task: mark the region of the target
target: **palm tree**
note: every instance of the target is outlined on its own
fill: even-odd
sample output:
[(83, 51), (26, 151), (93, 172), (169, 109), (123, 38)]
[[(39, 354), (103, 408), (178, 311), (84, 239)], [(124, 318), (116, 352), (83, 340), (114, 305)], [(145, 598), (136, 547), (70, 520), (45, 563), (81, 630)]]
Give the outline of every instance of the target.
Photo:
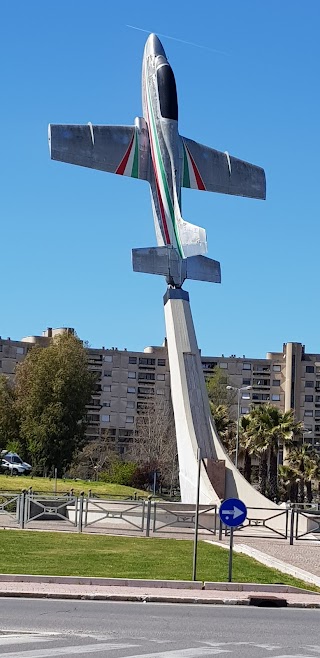
[(228, 409), (226, 405), (220, 404), (215, 406), (211, 401), (210, 403), (211, 412), (214, 420), (217, 432), (220, 437), (225, 448), (227, 453), (231, 456), (235, 451), (235, 425), (234, 421), (230, 418), (228, 413)]
[[(265, 405), (260, 405), (252, 409), (250, 416), (251, 420), (249, 430), (249, 434), (255, 445), (257, 451), (260, 456), (259, 475), (259, 487), (260, 491), (264, 496), (268, 492), (269, 497), (273, 500), (278, 498), (278, 455), (280, 445), (291, 444), (293, 432), (297, 432), (303, 424), (295, 422), (294, 417), (294, 412), (291, 410), (284, 412), (274, 405), (267, 404)], [(269, 483), (267, 488), (268, 471), (269, 473)]]
[(305, 502), (305, 487), (307, 491), (307, 499), (310, 504), (312, 501), (312, 480), (319, 479), (320, 471), (320, 463), (319, 456), (313, 451), (311, 445), (305, 444), (291, 450), (288, 457), (289, 459), (290, 466), (295, 472), (298, 484), (298, 500), (301, 504)]
[(287, 501), (293, 502), (297, 502), (298, 494), (298, 487), (299, 479), (296, 472), (292, 467), (287, 464), (279, 466), (279, 479), (280, 489), (282, 489), (284, 498)]
[(248, 482), (251, 483), (252, 469), (252, 456), (257, 454), (255, 445), (250, 434), (250, 429), (251, 421), (250, 414), (241, 417), (240, 422), (240, 449), (243, 453), (244, 465), (243, 475)]

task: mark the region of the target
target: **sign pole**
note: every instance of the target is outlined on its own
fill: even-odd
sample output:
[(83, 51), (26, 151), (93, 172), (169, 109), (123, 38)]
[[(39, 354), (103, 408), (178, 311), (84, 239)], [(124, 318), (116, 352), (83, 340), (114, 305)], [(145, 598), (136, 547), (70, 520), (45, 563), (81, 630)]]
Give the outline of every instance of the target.
[(234, 529), (232, 526), (230, 529), (230, 539), (229, 558), (229, 565), (228, 582), (232, 582), (232, 573), (233, 553), (233, 539)]
[(199, 508), (200, 486), (201, 463), (201, 459), (200, 448), (198, 448), (197, 453), (198, 468), (197, 477), (197, 487), (196, 502), (195, 517), (194, 540), (193, 563), (193, 571), (192, 580), (195, 581), (196, 579), (197, 554), (198, 532)]

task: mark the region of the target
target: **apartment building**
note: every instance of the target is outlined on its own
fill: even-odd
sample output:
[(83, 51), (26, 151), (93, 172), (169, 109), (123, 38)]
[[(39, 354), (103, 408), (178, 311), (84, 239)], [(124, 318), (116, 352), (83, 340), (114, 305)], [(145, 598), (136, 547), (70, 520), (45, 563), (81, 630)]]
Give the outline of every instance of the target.
[[(97, 374), (97, 380), (91, 401), (87, 408), (87, 427), (86, 434), (91, 440), (107, 434), (121, 455), (125, 452), (128, 445), (133, 439), (136, 431), (136, 422), (137, 416), (149, 400), (170, 400), (170, 379), (167, 350), (165, 346), (161, 347), (146, 347), (143, 352), (132, 352), (125, 349), (120, 351), (116, 347), (106, 348), (87, 348), (89, 369)], [(9, 338), (5, 339), (0, 338), (0, 372), (8, 376), (13, 380), (17, 363), (24, 359), (28, 351), (35, 345), (39, 345), (45, 348), (54, 337), (62, 333), (75, 333), (73, 328), (63, 328), (55, 329), (49, 328), (39, 336), (28, 336), (19, 341), (13, 341)]]
[[(97, 373), (96, 388), (87, 412), (87, 438), (95, 438), (108, 434), (121, 454), (125, 453), (127, 445), (132, 441), (136, 431), (137, 416), (148, 400), (170, 400), (170, 374), (167, 350), (165, 346), (147, 347), (142, 353), (114, 348), (87, 348), (89, 369)], [(254, 359), (232, 355), (228, 357), (201, 356), (205, 378), (211, 375), (216, 367), (220, 368), (226, 374), (226, 383), (240, 390), (240, 414), (247, 414), (252, 406), (269, 402), (278, 406), (284, 411), (293, 408), (297, 420), (303, 421), (305, 429), (304, 440), (320, 450), (320, 354), (307, 354), (302, 343), (284, 343), (282, 352), (268, 352), (265, 359)], [(71, 328), (49, 329), (40, 336), (28, 336), (19, 341), (0, 338), (0, 371), (13, 379), (17, 362), (21, 361), (35, 343), (46, 347), (52, 338), (62, 332), (75, 332)], [(234, 417), (237, 413), (237, 403), (234, 407)]]
[[(305, 347), (300, 343), (291, 342), (283, 344), (282, 352), (268, 352), (265, 359), (239, 358), (234, 355), (217, 357), (201, 357), (205, 376), (210, 376), (216, 366), (225, 372), (227, 383), (239, 390), (240, 402), (240, 415), (248, 414), (252, 405), (270, 403), (280, 407), (283, 412), (293, 408), (296, 419), (304, 423), (303, 440), (318, 450), (320, 449), (320, 354), (305, 353)], [(233, 412), (237, 416), (237, 396), (236, 394)]]

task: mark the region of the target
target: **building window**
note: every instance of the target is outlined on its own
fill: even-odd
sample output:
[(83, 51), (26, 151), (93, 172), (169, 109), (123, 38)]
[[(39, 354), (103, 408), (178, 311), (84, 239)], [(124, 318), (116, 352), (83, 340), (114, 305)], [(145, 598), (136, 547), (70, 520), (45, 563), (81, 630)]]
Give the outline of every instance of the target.
[(249, 398), (250, 400), (250, 393), (248, 392), (243, 392), (242, 395), (242, 399), (248, 400)]
[[(307, 387), (312, 388), (314, 387), (314, 382), (311, 380), (307, 380), (306, 379), (305, 384), (306, 389)], [(320, 385), (320, 382), (319, 383)]]
[(130, 371), (128, 373), (128, 378), (135, 379), (136, 379), (136, 372)]
[(247, 362), (244, 362), (242, 368), (244, 370), (251, 370), (251, 363)]
[(255, 401), (268, 401), (270, 400), (270, 396), (269, 393), (253, 393), (252, 396), (252, 400)]
[[(313, 395), (305, 395), (305, 402), (313, 402)], [(316, 400), (317, 402), (317, 397), (318, 397), (320, 396), (316, 396)]]
[(318, 395), (315, 396), (315, 401), (316, 403), (320, 403), (320, 396)]
[(314, 366), (306, 366), (306, 373), (314, 373)]
[(141, 394), (152, 394), (154, 393), (154, 389), (149, 387), (138, 387), (138, 393)]
[(112, 363), (113, 358), (112, 355), (105, 355), (103, 358), (105, 362)]
[(145, 365), (154, 366), (155, 364), (155, 359), (153, 358), (146, 358), (142, 357), (140, 358), (139, 359), (139, 365)]
[(313, 410), (305, 410), (304, 412), (304, 416), (311, 417), (313, 416)]
[(165, 374), (159, 374), (158, 372), (157, 376), (157, 380), (160, 381), (165, 381)]
[(130, 355), (129, 360), (129, 364), (136, 364), (137, 362), (137, 357), (131, 357)]
[(24, 354), (24, 348), (22, 347), (17, 347), (16, 349), (16, 353), (19, 354)]
[(202, 361), (202, 366), (204, 370), (208, 369), (212, 370), (213, 369), (217, 366), (217, 362), (208, 362)]
[(164, 359), (158, 359), (158, 366), (165, 366), (166, 364), (166, 360)]
[(249, 414), (249, 408), (247, 407), (241, 407), (241, 414)]
[(273, 367), (273, 371), (276, 372), (281, 372), (281, 365), (274, 364)]
[(251, 385), (251, 378), (243, 378), (242, 383), (244, 385)]
[(106, 392), (111, 392), (111, 385), (104, 385), (103, 387), (103, 391)]
[(272, 383), (272, 386), (276, 387), (281, 385), (279, 384), (281, 383), (280, 380), (277, 379), (273, 379)]
[(253, 385), (256, 386), (270, 386), (270, 379), (255, 379), (254, 377), (253, 381)]
[(165, 391), (164, 389), (157, 389), (156, 392), (158, 395), (164, 395)]
[(139, 380), (144, 380), (155, 381), (155, 373), (149, 373), (139, 372), (139, 377), (138, 375)]
[(134, 416), (126, 416), (126, 423), (133, 423), (134, 421)]
[(110, 422), (110, 415), (108, 414), (102, 414), (101, 417), (101, 421), (104, 422)]
[(130, 386), (128, 386), (127, 389), (127, 393), (136, 393), (136, 387)]
[(280, 401), (280, 395), (278, 394), (273, 394), (271, 399), (273, 400), (271, 401)]
[(315, 410), (315, 417), (318, 418), (320, 417), (320, 410), (318, 409), (319, 410)]
[(135, 407), (135, 401), (128, 400), (127, 403), (127, 409), (134, 409)]
[(220, 362), (219, 365), (220, 368), (223, 369), (227, 369), (228, 367), (228, 363), (224, 362)]
[(109, 407), (111, 406), (111, 402), (110, 401), (106, 401), (104, 402), (103, 403), (103, 407)]
[(111, 377), (112, 375), (112, 371), (110, 371), (104, 370), (103, 376), (106, 377)]

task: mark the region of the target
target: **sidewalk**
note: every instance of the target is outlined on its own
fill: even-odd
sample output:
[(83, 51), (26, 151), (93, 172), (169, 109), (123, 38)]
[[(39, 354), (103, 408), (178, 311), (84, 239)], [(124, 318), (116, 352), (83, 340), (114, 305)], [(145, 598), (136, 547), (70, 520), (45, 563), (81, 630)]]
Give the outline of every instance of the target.
[(117, 584), (106, 584), (102, 582), (110, 583), (111, 579), (69, 578), (8, 575), (2, 574), (0, 578), (0, 597), (16, 597), (91, 600), (105, 600), (147, 602), (204, 604), (229, 605), (252, 605), (251, 597), (258, 597), (262, 600), (257, 604), (266, 606), (279, 607), (320, 608), (320, 594), (311, 593), (287, 586), (226, 583), (211, 583), (171, 581), (164, 581), (159, 588), (159, 581), (122, 581), (116, 578)]

